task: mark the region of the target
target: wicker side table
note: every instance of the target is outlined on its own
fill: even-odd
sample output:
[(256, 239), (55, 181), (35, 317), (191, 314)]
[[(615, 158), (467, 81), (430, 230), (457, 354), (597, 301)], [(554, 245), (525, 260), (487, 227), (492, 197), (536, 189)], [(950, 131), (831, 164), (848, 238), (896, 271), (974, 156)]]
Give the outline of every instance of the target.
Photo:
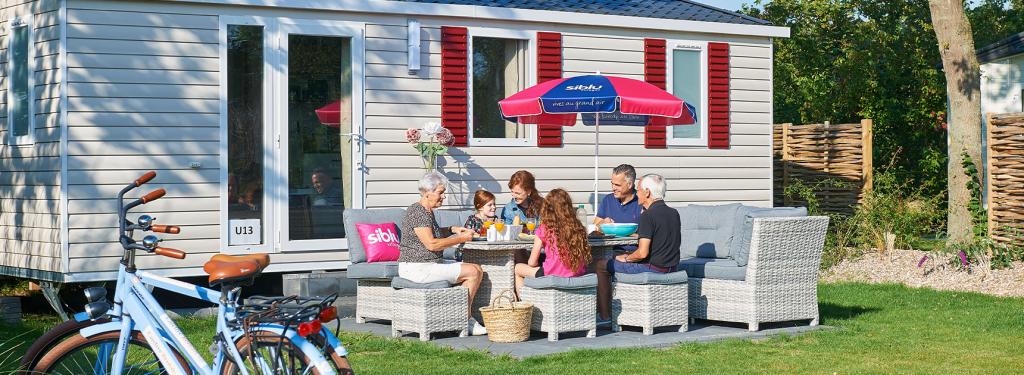
[(688, 305), (688, 292), (687, 275), (685, 271), (664, 274), (654, 273), (645, 273), (629, 275), (616, 275), (616, 280), (613, 284), (612, 311), (613, 331), (621, 331), (621, 325), (642, 327), (644, 335), (651, 335), (656, 327), (669, 326), (680, 326), (678, 332), (687, 332), (689, 320)]
[[(548, 333), (548, 341), (558, 341), (560, 332), (587, 331), (587, 338), (596, 337), (596, 284), (597, 280), (594, 274), (584, 276), (573, 278), (565, 278), (548, 276), (539, 278), (526, 279), (520, 296), (523, 301), (533, 303), (535, 308), (530, 329)], [(559, 279), (567, 281), (566, 283), (555, 282), (554, 285), (543, 285), (549, 281)], [(578, 284), (569, 286), (563, 284)]]
[(392, 318), (392, 337), (399, 337), (402, 331), (418, 333), (420, 341), (429, 341), (431, 333), (454, 331), (458, 331), (460, 337), (466, 337), (468, 333), (468, 290), (460, 286), (449, 287), (446, 282), (425, 284), (416, 284), (400, 278), (396, 278), (391, 282), (394, 287), (402, 289), (395, 289), (389, 304)]

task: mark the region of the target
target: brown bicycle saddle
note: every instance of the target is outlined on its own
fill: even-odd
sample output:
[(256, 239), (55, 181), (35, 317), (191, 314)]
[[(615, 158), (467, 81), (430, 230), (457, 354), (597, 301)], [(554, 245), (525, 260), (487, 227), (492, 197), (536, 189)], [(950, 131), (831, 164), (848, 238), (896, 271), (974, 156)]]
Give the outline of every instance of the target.
[(269, 257), (265, 254), (237, 255), (216, 254), (209, 261), (205, 263), (203, 269), (209, 275), (208, 279), (209, 285), (214, 285), (224, 283), (251, 283), (254, 278), (259, 275), (264, 268), (269, 264)]

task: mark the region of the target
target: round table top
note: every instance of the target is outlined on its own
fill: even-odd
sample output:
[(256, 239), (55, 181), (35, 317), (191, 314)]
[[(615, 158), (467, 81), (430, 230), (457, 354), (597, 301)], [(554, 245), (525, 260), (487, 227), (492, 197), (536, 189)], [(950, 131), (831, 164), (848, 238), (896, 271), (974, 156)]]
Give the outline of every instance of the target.
[[(516, 240), (514, 241), (475, 241), (467, 242), (461, 245), (462, 250), (474, 250), (497, 251), (518, 250), (522, 249), (527, 250), (532, 249), (533, 241), (526, 241)], [(631, 245), (636, 245), (638, 241), (637, 237), (615, 237), (617, 238), (601, 239), (588, 238), (588, 243), (593, 247), (607, 247)]]

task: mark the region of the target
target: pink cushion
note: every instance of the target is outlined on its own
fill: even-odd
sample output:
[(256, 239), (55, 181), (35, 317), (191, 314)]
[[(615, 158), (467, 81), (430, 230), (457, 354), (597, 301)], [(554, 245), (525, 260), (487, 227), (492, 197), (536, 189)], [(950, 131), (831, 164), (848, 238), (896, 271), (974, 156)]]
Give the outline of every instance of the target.
[(376, 262), (397, 261), (400, 255), (399, 244), (399, 240), (397, 226), (393, 223), (367, 224), (359, 224), (355, 224), (364, 248), (368, 262)]

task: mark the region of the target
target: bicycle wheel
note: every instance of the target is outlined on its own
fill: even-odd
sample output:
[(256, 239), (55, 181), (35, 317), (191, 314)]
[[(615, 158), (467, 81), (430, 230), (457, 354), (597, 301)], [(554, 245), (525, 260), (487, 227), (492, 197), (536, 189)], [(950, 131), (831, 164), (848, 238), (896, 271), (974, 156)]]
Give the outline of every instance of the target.
[(64, 322), (46, 331), (43, 335), (33, 342), (31, 346), (27, 349), (19, 364), (19, 369), (26, 372), (34, 368), (40, 358), (59, 343), (72, 336), (77, 334), (82, 329), (94, 325), (109, 322), (109, 319), (89, 320), (79, 322), (73, 319)]
[(311, 338), (307, 337), (312, 343), (325, 352), (330, 354), (329, 359), (334, 367), (335, 371), (340, 375), (352, 375), (354, 373), (348, 361), (347, 357), (340, 356), (335, 352), (335, 348), (326, 343), (326, 341), (321, 334), (314, 337), (316, 338)]
[[(110, 374), (114, 355), (119, 337), (119, 332), (108, 332), (87, 338), (80, 335), (73, 336), (53, 347), (53, 349), (44, 354), (35, 366), (31, 369), (32, 373), (65, 375), (102, 374)], [(139, 375), (144, 374), (167, 374), (166, 369), (162, 366), (146, 340), (137, 330), (129, 341), (125, 361), (123, 374)], [(172, 353), (184, 369), (187, 374), (191, 374), (191, 370), (188, 364), (180, 354), (174, 348), (170, 348)]]
[[(250, 374), (320, 374), (320, 371), (313, 366), (309, 357), (298, 348), (295, 344), (275, 333), (263, 331), (257, 331), (241, 337), (236, 341), (236, 347), (243, 358), (243, 365)], [(234, 363), (229, 361), (223, 366), (222, 375), (232, 375), (240, 373)]]

